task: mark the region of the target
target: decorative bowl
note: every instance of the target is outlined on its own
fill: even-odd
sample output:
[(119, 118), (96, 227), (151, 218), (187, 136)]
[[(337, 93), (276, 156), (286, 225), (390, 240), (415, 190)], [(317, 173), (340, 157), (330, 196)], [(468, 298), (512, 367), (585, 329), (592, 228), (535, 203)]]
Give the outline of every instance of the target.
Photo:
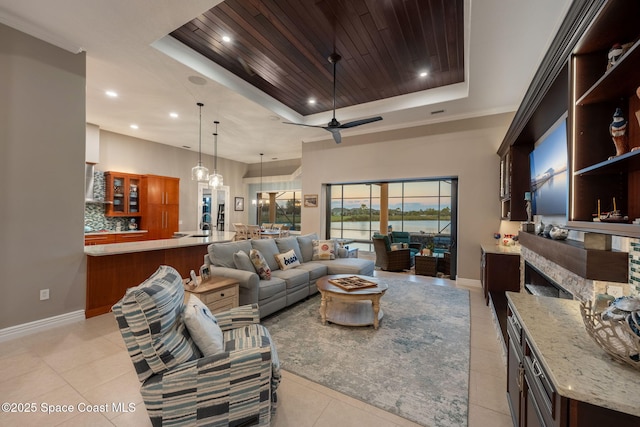
[(616, 360), (640, 370), (640, 313), (634, 311), (622, 316), (603, 316), (609, 307), (604, 310), (597, 309), (597, 311), (590, 300), (586, 303), (582, 302), (580, 308), (584, 324), (587, 332), (595, 342), (613, 358)]

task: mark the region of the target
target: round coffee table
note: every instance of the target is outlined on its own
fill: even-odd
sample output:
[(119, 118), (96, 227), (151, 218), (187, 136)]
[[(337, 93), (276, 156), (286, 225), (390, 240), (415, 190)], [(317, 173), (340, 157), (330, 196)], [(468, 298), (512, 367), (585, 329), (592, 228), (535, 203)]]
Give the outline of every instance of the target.
[[(381, 283), (378, 278), (349, 274), (328, 275), (317, 280), (317, 287), (322, 297), (320, 311), (323, 325), (328, 321), (345, 326), (362, 326), (373, 325), (377, 330), (384, 313), (380, 308), (380, 300), (388, 288), (387, 284)], [(371, 287), (348, 291), (328, 281), (353, 276), (376, 283), (376, 287)]]

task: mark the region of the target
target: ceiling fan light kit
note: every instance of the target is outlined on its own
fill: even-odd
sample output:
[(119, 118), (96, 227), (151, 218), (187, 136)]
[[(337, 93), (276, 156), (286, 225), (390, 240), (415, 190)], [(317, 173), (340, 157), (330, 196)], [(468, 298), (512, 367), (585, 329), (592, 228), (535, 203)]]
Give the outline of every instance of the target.
[(334, 140), (337, 144), (341, 143), (341, 138), (340, 129), (346, 129), (382, 120), (381, 116), (372, 117), (353, 121), (342, 124), (335, 118), (336, 104), (336, 65), (341, 60), (341, 56), (334, 52), (327, 58), (330, 63), (333, 64), (333, 116), (330, 122), (325, 126), (309, 125), (298, 123), (283, 122), (282, 123), (303, 126), (321, 128), (331, 132)]
[(200, 121), (199, 130), (199, 154), (198, 161), (197, 165), (192, 168), (192, 180), (202, 182), (207, 182), (209, 179), (209, 172), (207, 168), (202, 165), (201, 154), (201, 145), (202, 137), (201, 139), (202, 127), (202, 111), (203, 103), (198, 102), (197, 105), (199, 108)]

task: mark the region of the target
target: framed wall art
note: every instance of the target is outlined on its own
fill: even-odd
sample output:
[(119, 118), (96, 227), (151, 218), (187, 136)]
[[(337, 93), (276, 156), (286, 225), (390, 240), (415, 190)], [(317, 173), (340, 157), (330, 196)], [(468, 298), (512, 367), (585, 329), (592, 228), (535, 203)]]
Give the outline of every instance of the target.
[(318, 195), (316, 194), (308, 194), (303, 196), (304, 203), (304, 207), (318, 207)]
[(237, 211), (244, 211), (244, 197), (235, 197), (234, 206), (234, 210)]

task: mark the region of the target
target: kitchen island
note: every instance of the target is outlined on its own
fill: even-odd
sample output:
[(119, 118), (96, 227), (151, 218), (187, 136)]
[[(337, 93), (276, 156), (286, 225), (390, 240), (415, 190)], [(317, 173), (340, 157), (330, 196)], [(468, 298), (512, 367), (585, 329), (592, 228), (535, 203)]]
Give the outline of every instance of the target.
[(228, 241), (233, 240), (235, 232), (213, 231), (211, 236), (203, 237), (195, 233), (183, 233), (182, 237), (167, 239), (85, 246), (84, 251), (87, 258), (87, 276), (85, 318), (89, 318), (109, 312), (111, 308), (124, 294), (127, 289), (138, 285), (152, 274), (161, 265), (169, 265), (173, 267), (184, 277), (188, 277), (190, 270), (198, 271), (204, 260), (208, 245), (215, 242)]

